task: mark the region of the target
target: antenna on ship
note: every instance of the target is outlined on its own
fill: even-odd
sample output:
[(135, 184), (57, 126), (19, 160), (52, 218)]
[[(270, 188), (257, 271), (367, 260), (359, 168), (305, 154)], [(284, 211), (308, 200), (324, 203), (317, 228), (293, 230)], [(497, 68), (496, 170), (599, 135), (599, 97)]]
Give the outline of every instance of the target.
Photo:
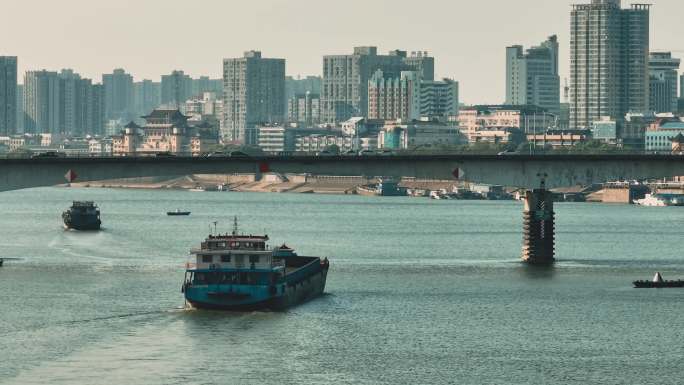
[(216, 234), (217, 230), (217, 221), (215, 221), (213, 222), (214, 228), (214, 233), (212, 234)]
[(234, 216), (234, 222), (233, 231), (232, 233), (234, 236), (237, 235), (238, 231), (238, 221), (237, 216)]

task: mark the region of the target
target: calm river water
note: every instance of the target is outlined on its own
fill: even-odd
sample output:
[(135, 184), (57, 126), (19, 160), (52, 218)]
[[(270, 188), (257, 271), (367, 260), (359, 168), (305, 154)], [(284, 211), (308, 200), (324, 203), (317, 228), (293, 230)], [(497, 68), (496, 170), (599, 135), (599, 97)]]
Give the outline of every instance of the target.
[[(47, 188), (1, 193), (0, 254), (23, 259), (0, 268), (0, 383), (15, 384), (627, 384), (681, 383), (684, 370), (683, 290), (634, 290), (631, 280), (651, 277), (657, 269), (667, 278), (684, 278), (682, 243), (684, 210), (677, 208), (645, 208), (622, 205), (566, 204), (557, 205), (557, 266), (548, 270), (520, 265), (522, 206), (517, 202), (432, 201), (425, 199), (339, 196)], [(274, 245), (285, 241), (303, 254), (331, 257), (326, 296), (282, 313), (229, 313), (185, 310), (180, 290), (187, 253), (208, 234), (210, 223), (217, 221), (219, 229), (229, 230), (234, 215), (238, 215), (244, 232), (268, 232)], [(104, 230), (98, 234), (63, 231), (60, 214), (73, 199), (94, 200), (101, 206)], [(167, 217), (164, 212), (179, 208), (193, 211), (190, 217)]]

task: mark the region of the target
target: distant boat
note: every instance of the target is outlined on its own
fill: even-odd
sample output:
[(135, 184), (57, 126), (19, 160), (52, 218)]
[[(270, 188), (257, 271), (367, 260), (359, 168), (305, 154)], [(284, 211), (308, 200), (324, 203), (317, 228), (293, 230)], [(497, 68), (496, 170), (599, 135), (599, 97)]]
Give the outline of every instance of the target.
[(407, 189), (402, 187), (398, 187), (398, 182), (390, 178), (381, 178), (377, 184), (363, 185), (365, 186), (359, 186), (355, 189), (358, 195), (371, 196), (407, 196)]
[(198, 185), (193, 188), (188, 189), (188, 191), (193, 192), (204, 192), (207, 190), (202, 186)]
[(2, 267), (3, 266), (5, 261), (13, 261), (11, 260), (17, 261), (21, 259), (17, 258), (10, 258), (0, 257), (0, 267)]
[(179, 209), (176, 210), (167, 212), (167, 215), (170, 216), (187, 216), (191, 214), (191, 212), (189, 211), (182, 211)]
[(654, 277), (651, 281), (643, 281), (645, 280), (638, 281), (634, 281), (633, 284), (635, 288), (684, 288), (684, 281), (680, 280), (674, 281), (665, 281), (662, 276), (661, 273), (657, 272)]

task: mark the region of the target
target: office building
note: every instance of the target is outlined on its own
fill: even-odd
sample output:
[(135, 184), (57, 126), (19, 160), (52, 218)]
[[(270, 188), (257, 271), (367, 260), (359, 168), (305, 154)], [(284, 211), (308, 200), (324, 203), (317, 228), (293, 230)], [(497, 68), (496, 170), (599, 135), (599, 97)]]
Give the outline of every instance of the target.
[(558, 60), (559, 44), (555, 34), (538, 46), (530, 48), (526, 51), (519, 45), (506, 48), (506, 81), (506, 104), (513, 105), (533, 105), (544, 108), (554, 114), (560, 114), (560, 78), (558, 72)]
[(14, 135), (17, 131), (17, 57), (13, 56), (0, 56), (0, 136)]
[(593, 123), (605, 116), (619, 121), (629, 112), (645, 112), (649, 106), (649, 79), (648, 68), (649, 46), (649, 24), (650, 4), (634, 4), (629, 8), (623, 9), (619, 0), (592, 0), (590, 4), (575, 4), (571, 12), (570, 103), (570, 128), (591, 128)]
[(649, 57), (650, 96), (649, 98), (650, 104), (650, 111), (657, 113), (676, 112), (678, 108), (677, 99), (678, 70), (680, 65), (680, 59), (672, 57), (671, 52), (652, 52)]
[(241, 58), (224, 59), (223, 63), (224, 79), (223, 95), (224, 99), (223, 110), (224, 115), (223, 136), (226, 141), (250, 145), (257, 145), (257, 125), (282, 123), (285, 119), (285, 59), (262, 58), (260, 51), (249, 51)]
[(419, 53), (414, 52), (409, 58), (406, 51), (395, 50), (386, 55), (377, 55), (377, 47), (355, 47), (352, 55), (329, 55), (324, 57), (323, 64), (323, 86), (321, 95), (322, 111), (322, 120), (327, 123), (335, 123), (347, 120), (352, 117), (368, 117), (368, 82), (377, 70), (381, 70), (386, 78), (399, 78), (402, 71), (415, 71), (420, 73), (423, 80), (434, 80), (434, 59), (423, 52)]

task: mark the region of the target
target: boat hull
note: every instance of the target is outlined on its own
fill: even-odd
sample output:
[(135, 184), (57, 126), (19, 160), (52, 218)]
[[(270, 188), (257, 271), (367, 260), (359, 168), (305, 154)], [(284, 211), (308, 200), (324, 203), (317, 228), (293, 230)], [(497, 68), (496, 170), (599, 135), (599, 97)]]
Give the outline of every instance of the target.
[(319, 296), (324, 292), (328, 270), (327, 266), (319, 269), (315, 272), (291, 281), (286, 280), (285, 282), (270, 286), (209, 284), (200, 286), (190, 285), (184, 287), (185, 299), (193, 308), (215, 310), (240, 311), (267, 310), (281, 311), (293, 306), (303, 303)]
[(635, 288), (684, 288), (684, 281), (665, 281), (661, 282), (639, 281), (633, 282)]
[(101, 220), (96, 217), (84, 216), (64, 215), (63, 217), (64, 225), (66, 229), (70, 229), (82, 231), (96, 231), (101, 229)]

